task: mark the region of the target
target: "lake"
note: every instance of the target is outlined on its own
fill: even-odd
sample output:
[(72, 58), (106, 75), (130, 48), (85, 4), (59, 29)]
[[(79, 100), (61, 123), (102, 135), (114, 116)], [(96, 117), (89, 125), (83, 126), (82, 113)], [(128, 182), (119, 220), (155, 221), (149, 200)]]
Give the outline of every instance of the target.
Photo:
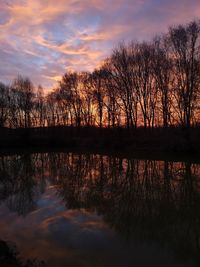
[(0, 239), (16, 246), (20, 259), (24, 262), (36, 259), (39, 264), (43, 260), (48, 267), (64, 267), (68, 266), (79, 267), (106, 267), (119, 266), (154, 267), (158, 266), (167, 267), (192, 267), (200, 265), (200, 165), (192, 162), (180, 162), (131, 159), (93, 154), (59, 153), (40, 153), (30, 154), (0, 156)]

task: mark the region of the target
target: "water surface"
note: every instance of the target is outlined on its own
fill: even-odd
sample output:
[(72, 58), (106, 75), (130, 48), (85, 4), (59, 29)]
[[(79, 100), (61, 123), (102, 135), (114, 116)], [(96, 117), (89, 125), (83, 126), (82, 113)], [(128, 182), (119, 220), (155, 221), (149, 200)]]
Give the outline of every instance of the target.
[(199, 266), (200, 262), (200, 165), (187, 162), (175, 162), (131, 159), (126, 159), (100, 155), (64, 153), (43, 153), (41, 154), (26, 154), (0, 157), (0, 239), (16, 244), (20, 258), (24, 260), (33, 259), (44, 260), (47, 266), (53, 267), (58, 266), (92, 266), (118, 266), (136, 266), (189, 267)]

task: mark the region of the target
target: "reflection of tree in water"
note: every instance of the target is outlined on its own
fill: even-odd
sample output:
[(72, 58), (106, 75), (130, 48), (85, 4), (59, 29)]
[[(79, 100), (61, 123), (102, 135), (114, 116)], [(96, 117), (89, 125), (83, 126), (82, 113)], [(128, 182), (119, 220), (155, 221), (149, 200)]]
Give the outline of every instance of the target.
[(182, 256), (190, 258), (198, 257), (199, 251), (200, 211), (199, 213), (200, 201), (198, 182), (200, 178), (198, 165), (187, 163), (182, 163), (162, 162), (147, 160), (124, 160), (117, 158), (89, 155), (69, 156), (68, 163), (62, 165), (62, 174), (58, 175), (58, 191), (65, 201), (68, 208), (86, 208), (90, 210), (94, 210), (103, 215), (106, 221), (126, 238), (138, 240), (150, 241), (155, 240), (163, 245), (172, 247)]
[(95, 211), (104, 217), (105, 221), (110, 225), (126, 239), (132, 239), (146, 242), (155, 240), (164, 246), (168, 246), (180, 254), (181, 258), (185, 257), (199, 259), (200, 225), (200, 193), (199, 189), (200, 181), (200, 169), (198, 165), (188, 163), (181, 163), (146, 160), (126, 159), (98, 155), (82, 154), (49, 153), (7, 157), (0, 157), (0, 201), (5, 201), (10, 209), (16, 211), (20, 214), (25, 214), (36, 208), (36, 201), (39, 193), (45, 192), (46, 185), (51, 184), (55, 185), (58, 193), (66, 204), (67, 208), (85, 208), (91, 211)]
[(21, 215), (25, 215), (36, 208), (36, 204), (37, 190), (36, 186), (37, 182), (37, 173), (35, 167), (35, 162), (33, 162), (33, 158), (29, 154), (25, 154), (21, 156), (5, 157), (1, 157), (0, 174), (0, 185), (1, 183), (0, 192), (1, 192), (0, 197), (0, 201), (5, 201), (10, 210), (16, 212)]

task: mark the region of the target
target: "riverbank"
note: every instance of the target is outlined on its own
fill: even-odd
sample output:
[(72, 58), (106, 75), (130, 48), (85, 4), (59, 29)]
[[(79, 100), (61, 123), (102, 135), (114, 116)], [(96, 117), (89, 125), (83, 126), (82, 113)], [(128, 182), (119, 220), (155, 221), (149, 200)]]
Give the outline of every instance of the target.
[(112, 129), (106, 128), (85, 127), (81, 128), (71, 127), (45, 127), (43, 128), (31, 128), (27, 129), (21, 128), (16, 129), (2, 128), (0, 130), (0, 149), (6, 148), (10, 148), (47, 147), (52, 148), (56, 147), (75, 148), (85, 148), (108, 149), (119, 151), (132, 151), (177, 152), (200, 152), (200, 127), (188, 129), (174, 127), (168, 128), (160, 128), (146, 129), (142, 128), (134, 129), (116, 128)]
[(102, 128), (102, 129), (91, 127), (78, 128), (72, 127), (47, 127), (43, 128), (32, 128), (28, 129), (20, 128), (16, 129), (0, 128), (0, 152), (4, 151), (21, 150), (45, 151), (50, 150), (68, 150), (87, 151), (92, 152), (96, 151), (104, 154), (110, 152), (120, 154), (143, 155), (148, 154), (149, 158), (153, 155), (160, 154), (189, 155), (198, 155), (200, 152), (200, 127), (196, 128), (186, 129), (174, 127), (165, 129), (164, 128), (144, 129), (145, 128), (132, 129), (118, 128), (114, 129)]

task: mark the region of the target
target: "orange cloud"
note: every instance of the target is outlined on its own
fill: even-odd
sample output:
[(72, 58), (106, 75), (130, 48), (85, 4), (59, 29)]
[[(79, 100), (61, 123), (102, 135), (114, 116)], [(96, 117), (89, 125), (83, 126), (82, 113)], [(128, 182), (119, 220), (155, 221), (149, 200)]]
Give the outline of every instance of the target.
[(43, 1), (37, 0), (0, 0), (1, 4), (0, 15), (0, 59), (6, 63), (0, 66), (0, 79), (7, 82), (10, 77), (14, 77), (20, 73), (23, 75), (30, 76), (34, 83), (39, 83), (49, 88), (54, 85), (55, 77), (61, 76), (67, 69), (80, 70), (91, 70), (99, 65), (102, 60), (109, 55), (113, 47), (123, 40), (128, 41), (135, 39), (141, 40), (150, 38), (157, 33), (164, 31), (172, 24), (183, 23), (199, 16), (200, 6), (199, 0), (191, 0), (190, 2), (186, 0), (165, 0), (161, 1), (147, 0), (116, 0), (113, 5), (113, 0), (101, 1), (103, 0), (86, 0), (82, 1), (72, 0), (47, 0)]

